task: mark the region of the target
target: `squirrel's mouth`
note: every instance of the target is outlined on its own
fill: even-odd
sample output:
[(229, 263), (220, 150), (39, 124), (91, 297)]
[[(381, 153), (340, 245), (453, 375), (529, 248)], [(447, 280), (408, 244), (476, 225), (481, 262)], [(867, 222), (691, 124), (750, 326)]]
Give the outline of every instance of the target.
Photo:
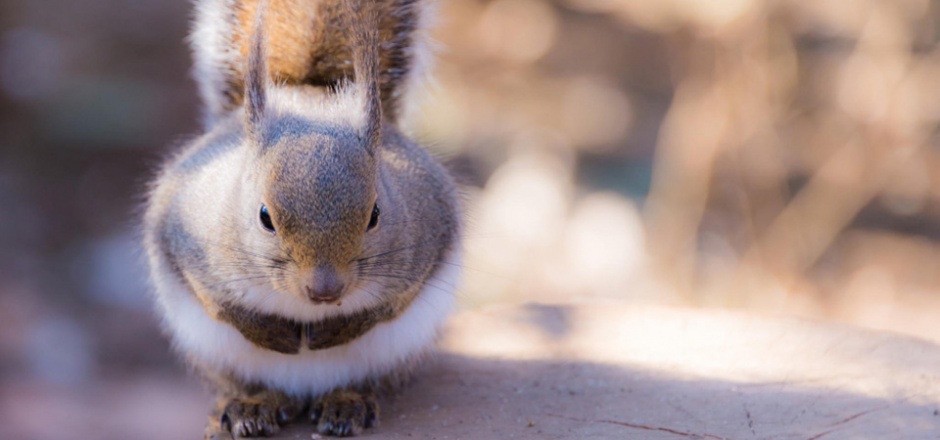
[(344, 296), (349, 289), (351, 282), (348, 269), (342, 270), (331, 264), (322, 264), (304, 274), (296, 281), (302, 288), (304, 294), (313, 304), (329, 304), (339, 302)]
[(342, 299), (341, 301), (342, 296), (334, 296), (332, 297), (319, 297), (315, 298), (311, 297), (310, 299), (312, 303), (316, 305), (320, 305), (333, 304), (337, 306), (342, 306)]

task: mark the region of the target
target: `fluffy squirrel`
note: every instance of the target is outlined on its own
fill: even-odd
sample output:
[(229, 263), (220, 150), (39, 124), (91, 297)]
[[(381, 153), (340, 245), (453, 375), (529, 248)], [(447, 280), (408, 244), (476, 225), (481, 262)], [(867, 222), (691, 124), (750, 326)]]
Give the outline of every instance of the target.
[(410, 93), (420, 82), (420, 67), (426, 55), (423, 28), (428, 6), (419, 0), (197, 0), (192, 39), (196, 77), (204, 105), (204, 134), (190, 141), (162, 166), (149, 192), (143, 228), (158, 310), (175, 347), (198, 373), (210, 380), (218, 398), (206, 429), (206, 438), (269, 436), (286, 423), (304, 417), (323, 435), (353, 436), (378, 423), (377, 392), (400, 384), (431, 346), (454, 301), (453, 289), (459, 275), (460, 227), (458, 193), (450, 174), (425, 150), (403, 134), (398, 121)]

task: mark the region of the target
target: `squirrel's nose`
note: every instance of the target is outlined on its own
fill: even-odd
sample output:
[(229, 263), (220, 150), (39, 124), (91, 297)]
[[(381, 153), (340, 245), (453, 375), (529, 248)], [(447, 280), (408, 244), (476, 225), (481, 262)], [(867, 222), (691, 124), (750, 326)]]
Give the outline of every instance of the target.
[(314, 276), (312, 282), (306, 286), (306, 292), (310, 300), (316, 303), (326, 303), (335, 301), (340, 298), (345, 288), (345, 284), (335, 269), (321, 266), (315, 270)]

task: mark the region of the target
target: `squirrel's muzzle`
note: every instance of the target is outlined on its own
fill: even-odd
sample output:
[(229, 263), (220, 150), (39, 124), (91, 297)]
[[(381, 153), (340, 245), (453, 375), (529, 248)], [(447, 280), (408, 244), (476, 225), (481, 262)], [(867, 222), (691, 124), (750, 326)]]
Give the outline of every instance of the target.
[(336, 301), (341, 298), (346, 288), (346, 283), (335, 268), (327, 266), (320, 266), (315, 269), (312, 279), (304, 288), (309, 299), (315, 303), (328, 303)]

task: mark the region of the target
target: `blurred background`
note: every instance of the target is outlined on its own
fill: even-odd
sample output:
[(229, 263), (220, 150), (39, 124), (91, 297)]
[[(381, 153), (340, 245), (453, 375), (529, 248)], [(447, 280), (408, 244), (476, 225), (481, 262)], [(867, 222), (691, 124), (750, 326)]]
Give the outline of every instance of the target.
[[(694, 307), (718, 307), (829, 320), (940, 340), (940, 2), (924, 0), (711, 0), (443, 0), (434, 37), (441, 43), (435, 79), (409, 124), (411, 131), (445, 159), (466, 185), (468, 220), (462, 306), (521, 301), (566, 302), (613, 300)], [(0, 438), (182, 438), (200, 435), (208, 396), (173, 357), (152, 310), (135, 224), (145, 185), (163, 155), (198, 130), (199, 109), (185, 40), (190, 16), (189, 3), (139, 0), (1, 0), (0, 5), (0, 353)]]

